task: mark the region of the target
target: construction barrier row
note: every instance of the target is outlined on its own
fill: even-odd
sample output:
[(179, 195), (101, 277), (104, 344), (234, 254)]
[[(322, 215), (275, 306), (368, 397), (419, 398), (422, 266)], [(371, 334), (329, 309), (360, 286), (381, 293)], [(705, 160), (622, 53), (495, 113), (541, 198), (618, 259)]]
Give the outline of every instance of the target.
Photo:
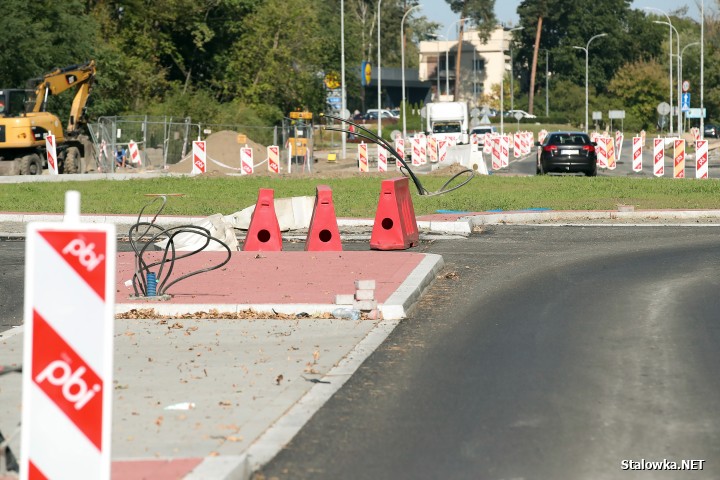
[[(419, 241), (419, 232), (412, 202), (408, 179), (404, 177), (382, 181), (381, 191), (370, 241), (370, 248), (377, 250), (403, 250), (417, 245)], [(242, 249), (244, 251), (282, 251), (282, 236), (274, 205), (274, 190), (260, 188), (257, 201)], [(342, 251), (342, 247), (336, 215), (330, 187), (320, 184), (316, 189), (316, 197), (312, 216), (305, 243), (305, 251)]]

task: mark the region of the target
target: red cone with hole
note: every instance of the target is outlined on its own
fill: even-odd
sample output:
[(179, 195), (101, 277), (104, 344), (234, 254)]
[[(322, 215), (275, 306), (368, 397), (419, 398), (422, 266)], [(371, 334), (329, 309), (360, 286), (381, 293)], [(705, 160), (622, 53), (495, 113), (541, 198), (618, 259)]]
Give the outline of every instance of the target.
[(396, 178), (382, 181), (381, 192), (370, 241), (370, 249), (383, 250), (403, 250), (419, 244), (419, 233), (409, 188), (408, 178)]
[(282, 239), (279, 225), (274, 206), (274, 191), (271, 189), (259, 189), (258, 201), (253, 212), (245, 241), (243, 245), (243, 251), (282, 251)]
[(330, 187), (325, 185), (318, 185), (316, 188), (316, 200), (305, 246), (305, 251), (342, 251), (342, 246), (332, 196), (332, 192)]

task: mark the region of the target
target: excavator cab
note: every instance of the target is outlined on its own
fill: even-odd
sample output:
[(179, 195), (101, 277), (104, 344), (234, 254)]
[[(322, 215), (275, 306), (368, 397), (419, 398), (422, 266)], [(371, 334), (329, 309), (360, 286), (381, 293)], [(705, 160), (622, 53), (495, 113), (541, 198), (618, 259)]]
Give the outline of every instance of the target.
[(25, 114), (30, 101), (30, 97), (33, 92), (29, 90), (17, 89), (5, 89), (0, 91), (0, 116), (5, 117), (18, 117)]

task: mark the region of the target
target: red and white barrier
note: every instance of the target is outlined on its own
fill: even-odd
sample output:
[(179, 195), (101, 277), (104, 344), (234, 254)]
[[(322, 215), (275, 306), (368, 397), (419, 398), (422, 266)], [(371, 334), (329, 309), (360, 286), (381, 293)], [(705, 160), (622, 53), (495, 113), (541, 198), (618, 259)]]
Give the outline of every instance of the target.
[(192, 141), (193, 161), (191, 174), (201, 174), (206, 173), (207, 162), (206, 153), (206, 141)]
[(685, 140), (681, 139), (674, 140), (674, 165), (673, 178), (685, 178)]
[(696, 178), (701, 179), (708, 179), (708, 140), (696, 140)]
[(642, 138), (638, 136), (632, 138), (633, 152), (633, 159), (632, 168), (634, 172), (642, 172), (642, 153), (643, 151)]
[[(395, 140), (395, 149), (402, 160), (405, 161), (405, 140), (400, 136), (398, 136)], [(396, 165), (398, 170), (399, 169), (403, 166), (401, 162), (396, 160)]]
[(387, 172), (387, 151), (383, 146), (378, 145), (378, 162), (377, 164), (378, 168), (378, 172)]
[(427, 137), (427, 150), (430, 163), (438, 163), (438, 140), (433, 136), (431, 135)]
[(411, 160), (413, 166), (418, 166), (422, 165), (421, 154), (420, 142), (420, 138), (416, 135), (412, 139), (412, 145)]
[(653, 163), (653, 170), (654, 176), (659, 177), (664, 176), (664, 139), (658, 137), (654, 139), (654, 145), (653, 154), (654, 158)]
[(132, 164), (140, 166), (142, 163), (137, 143), (132, 140), (128, 144), (129, 153), (130, 157), (130, 161)]
[(504, 135), (500, 137), (500, 152), (501, 168), (507, 168), (509, 164), (509, 151), (510, 139), (508, 135)]
[(607, 168), (607, 144), (604, 137), (600, 136), (596, 136), (596, 150), (597, 166), (604, 169)]
[(358, 161), (359, 171), (363, 173), (369, 172), (368, 146), (362, 141), (358, 146)]
[(624, 135), (621, 131), (617, 131), (616, 133), (615, 142), (615, 154), (616, 162), (619, 162), (621, 158), (622, 146), (623, 141), (624, 139)]
[(493, 135), (489, 133), (485, 133), (484, 136), (483, 154), (491, 154), (492, 152), (493, 144), (493, 140), (494, 136)]
[(249, 175), (254, 173), (254, 164), (253, 151), (251, 147), (246, 146), (240, 148), (241, 174), (244, 175)]
[(46, 151), (48, 167), (48, 170), (50, 174), (58, 175), (59, 173), (56, 148), (55, 136), (49, 133), (46, 137)]
[(268, 172), (278, 174), (280, 169), (279, 164), (280, 161), (279, 156), (280, 155), (279, 146), (273, 145), (267, 146)]
[(610, 137), (605, 137), (607, 157), (607, 167), (610, 171), (616, 169), (616, 161), (614, 143), (613, 139)]
[(645, 148), (646, 144), (646, 132), (645, 130), (641, 130), (640, 133), (642, 147)]
[(521, 137), (520, 135), (516, 135), (514, 136), (513, 147), (513, 155), (515, 159), (520, 158), (522, 149), (521, 141)]
[(420, 156), (420, 161), (421, 165), (427, 164), (427, 136), (423, 133), (418, 133), (417, 136), (419, 140)]
[(492, 158), (491, 165), (493, 170), (498, 170), (502, 168), (501, 153), (500, 136), (494, 136), (491, 143), (492, 153)]
[(440, 162), (444, 162), (447, 160), (448, 142), (444, 140), (438, 140), (438, 161)]
[(30, 223), (27, 228), (26, 243), (22, 423), (21, 456), (20, 470), (22, 479), (110, 479), (110, 468), (113, 383), (113, 335), (115, 292), (116, 234), (115, 225), (108, 223), (80, 224), (80, 194), (74, 190), (66, 193), (65, 220), (61, 223)]
[(543, 143), (545, 138), (547, 135), (547, 130), (543, 129), (538, 133), (538, 141), (539, 143)]

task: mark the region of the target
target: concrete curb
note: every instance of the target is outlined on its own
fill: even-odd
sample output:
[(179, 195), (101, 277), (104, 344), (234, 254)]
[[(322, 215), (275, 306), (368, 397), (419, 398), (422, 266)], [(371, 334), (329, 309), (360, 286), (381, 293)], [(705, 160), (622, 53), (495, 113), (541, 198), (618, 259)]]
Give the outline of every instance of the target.
[(435, 278), (437, 274), (444, 266), (444, 261), (441, 255), (435, 254), (425, 254), (425, 258), (420, 263), (399, 287), (379, 308), (385, 319), (393, 319), (406, 318), (408, 309), (415, 303), (422, 293), (432, 282)]

